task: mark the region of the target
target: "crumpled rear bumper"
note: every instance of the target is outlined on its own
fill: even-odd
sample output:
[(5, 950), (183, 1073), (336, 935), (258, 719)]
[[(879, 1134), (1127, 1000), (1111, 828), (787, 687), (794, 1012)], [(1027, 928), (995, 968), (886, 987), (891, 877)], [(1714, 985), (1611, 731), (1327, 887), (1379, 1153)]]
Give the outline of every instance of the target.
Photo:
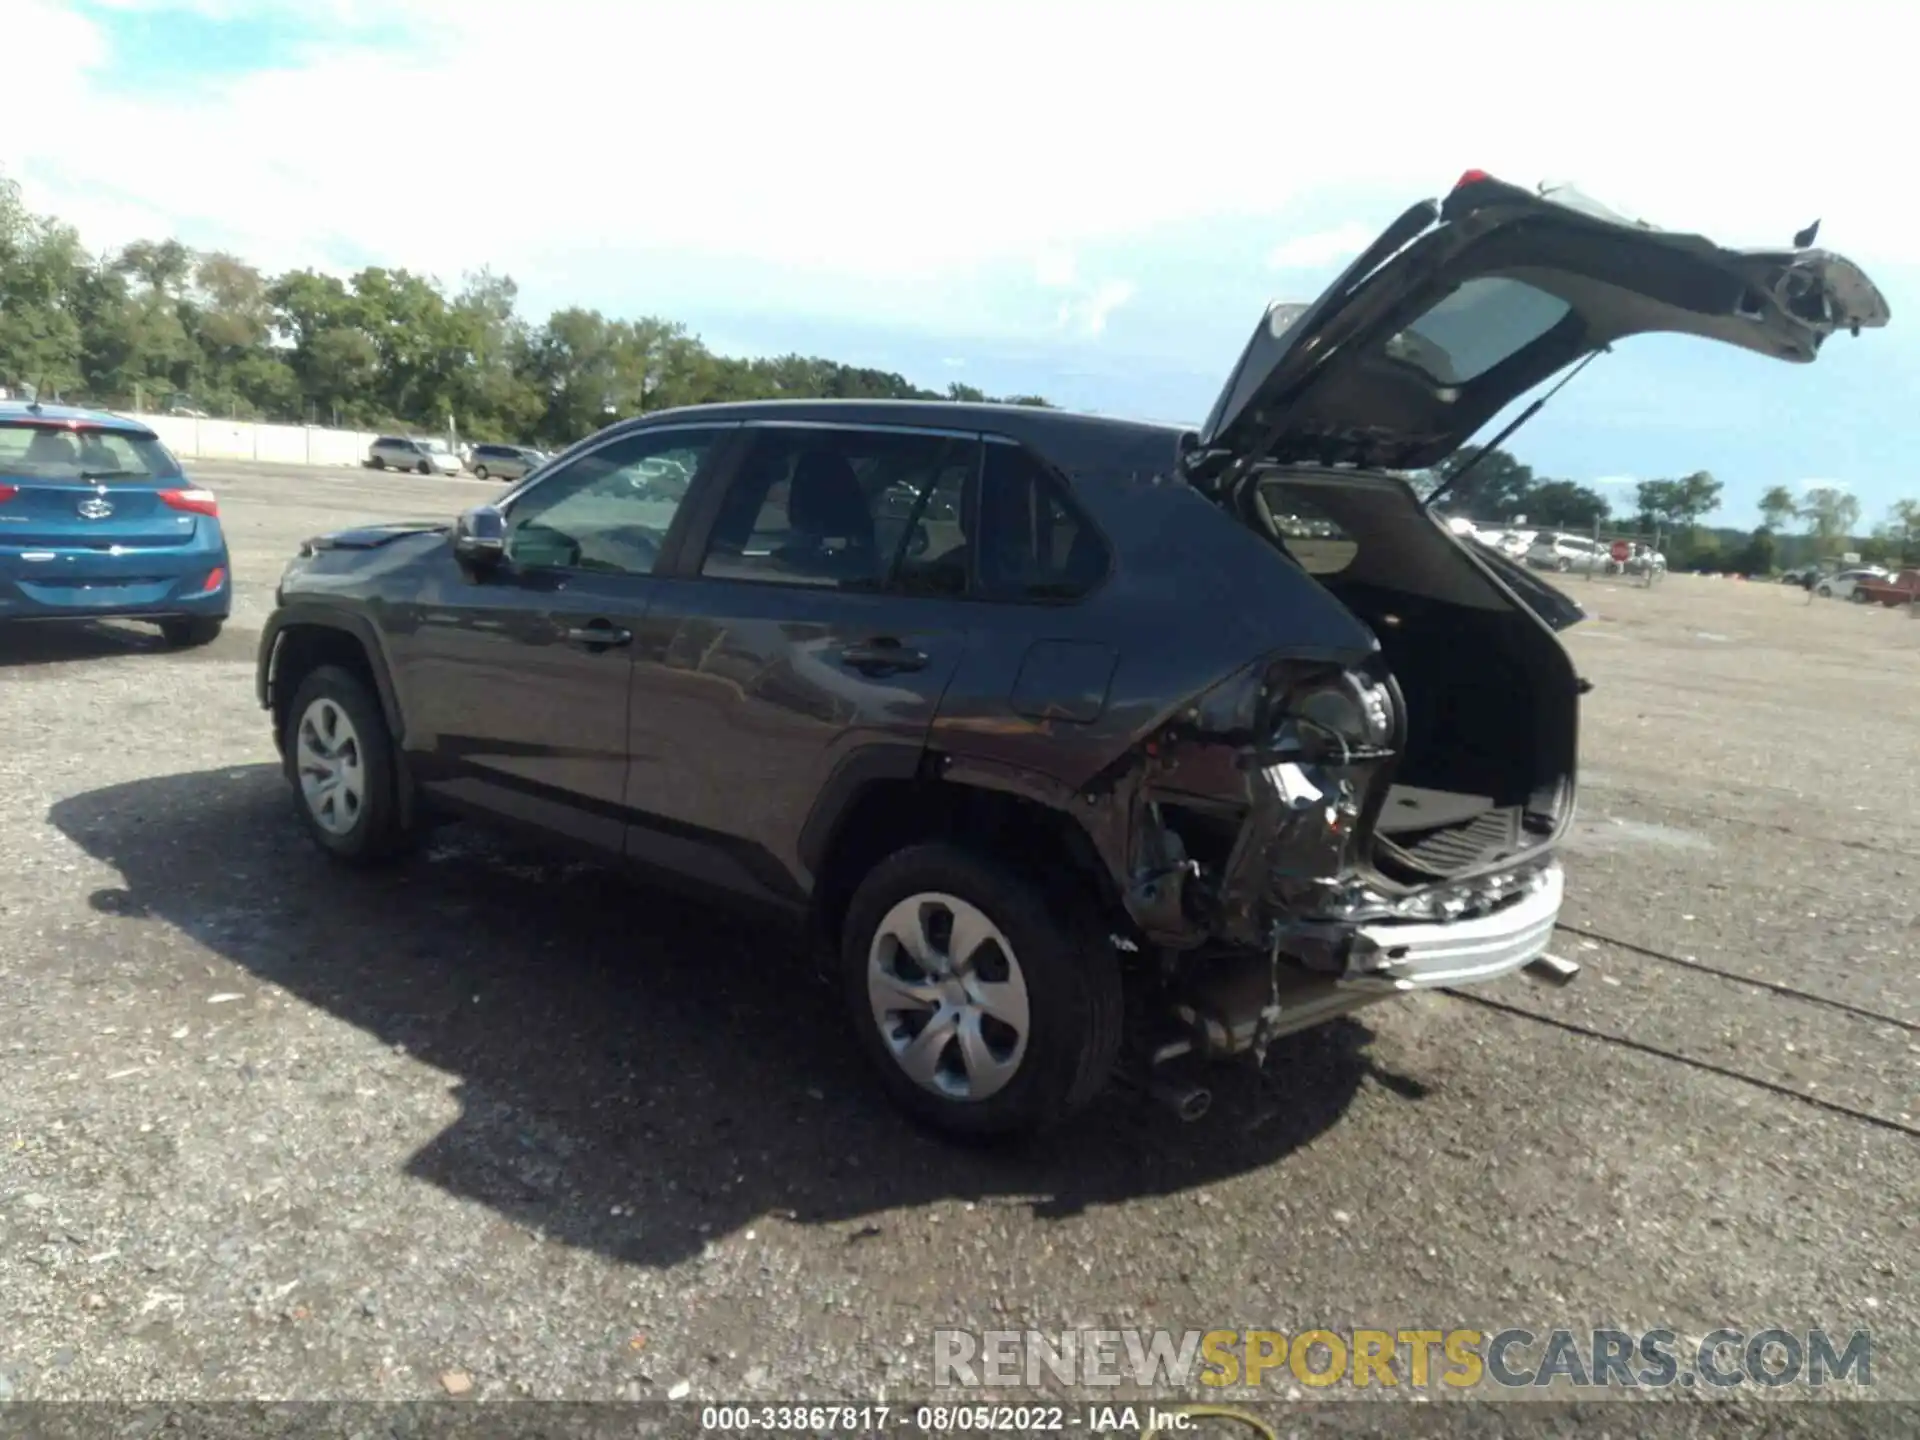
[(1357, 928), (1348, 973), (1339, 984), (1393, 992), (1477, 983), (1495, 979), (1522, 968), (1548, 950), (1564, 897), (1565, 877), (1560, 864), (1544, 867), (1532, 891), (1495, 913), (1477, 918), (1438, 922), (1364, 924)]
[(1262, 958), (1248, 955), (1240, 963), (1220, 966), (1194, 981), (1175, 1013), (1188, 1028), (1193, 1051), (1216, 1058), (1237, 1054), (1407, 992), (1489, 982), (1525, 968), (1547, 953), (1564, 896), (1564, 872), (1556, 861), (1542, 868), (1524, 894), (1492, 914), (1446, 921), (1359, 922), (1345, 930), (1351, 941), (1344, 973), (1335, 974), (1282, 964), (1276, 972)]

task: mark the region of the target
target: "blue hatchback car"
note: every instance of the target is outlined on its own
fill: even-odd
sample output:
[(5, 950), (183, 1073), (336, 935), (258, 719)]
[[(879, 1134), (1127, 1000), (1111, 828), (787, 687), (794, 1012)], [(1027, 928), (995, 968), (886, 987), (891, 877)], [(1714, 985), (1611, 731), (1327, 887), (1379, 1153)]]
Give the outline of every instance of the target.
[(217, 636), (231, 610), (232, 589), (228, 549), (214, 494), (189, 482), (178, 461), (151, 430), (124, 417), (49, 404), (0, 401), (0, 621), (125, 618), (156, 622), (169, 645), (203, 645)]

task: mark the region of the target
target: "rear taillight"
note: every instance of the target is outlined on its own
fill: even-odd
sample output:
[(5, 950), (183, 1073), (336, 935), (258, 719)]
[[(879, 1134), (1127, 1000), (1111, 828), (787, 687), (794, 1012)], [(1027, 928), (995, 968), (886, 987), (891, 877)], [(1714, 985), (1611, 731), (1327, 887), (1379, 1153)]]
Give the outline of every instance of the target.
[(18, 487), (13, 485), (0, 484), (0, 503), (4, 503), (15, 497), (18, 493)]
[(165, 490), (159, 492), (159, 497), (169, 508), (218, 518), (217, 497), (209, 490), (198, 488)]
[(210, 593), (219, 589), (225, 582), (227, 573), (225, 567), (216, 567), (209, 574), (202, 588), (202, 593)]
[(1467, 169), (1456, 182), (1455, 189), (1463, 188), (1469, 185), (1486, 182), (1493, 178), (1488, 172), (1478, 169)]

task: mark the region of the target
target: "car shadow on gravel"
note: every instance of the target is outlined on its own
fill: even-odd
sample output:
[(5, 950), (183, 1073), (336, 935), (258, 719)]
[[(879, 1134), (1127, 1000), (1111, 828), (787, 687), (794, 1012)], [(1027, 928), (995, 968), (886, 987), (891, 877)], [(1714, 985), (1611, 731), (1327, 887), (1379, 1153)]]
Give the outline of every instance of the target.
[(545, 857), (460, 826), (442, 832), (419, 858), (375, 874), (333, 866), (300, 832), (278, 769), (256, 765), (129, 782), (57, 802), (49, 817), (60, 830), (123, 877), (91, 898), (98, 912), (165, 921), (251, 972), (456, 1078), (461, 1118), (411, 1159), (408, 1172), (557, 1240), (644, 1265), (669, 1265), (768, 1213), (810, 1224), (854, 1223), (848, 1245), (885, 1233), (888, 1212), (947, 1197), (1026, 1204), (1044, 1218), (1194, 1187), (1272, 1164), (1337, 1122), (1368, 1078), (1415, 1098), (1419, 1083), (1377, 1070), (1364, 1052), (1372, 1032), (1348, 1019), (1281, 1043), (1269, 1058), (1264, 1088), (1240, 1072), (1223, 1075), (1212, 1114), (1189, 1126), (1149, 1103), (1116, 1092), (1043, 1147), (983, 1151), (946, 1144), (901, 1120), (867, 1077), (829, 990), (786, 931), (639, 884), (617, 870)]
[(0, 670), (132, 656), (170, 654), (181, 660), (251, 658), (257, 643), (257, 632), (240, 630), (231, 623), (211, 645), (175, 651), (161, 637), (156, 627), (134, 621), (82, 621), (76, 622), (24, 621), (0, 623)]

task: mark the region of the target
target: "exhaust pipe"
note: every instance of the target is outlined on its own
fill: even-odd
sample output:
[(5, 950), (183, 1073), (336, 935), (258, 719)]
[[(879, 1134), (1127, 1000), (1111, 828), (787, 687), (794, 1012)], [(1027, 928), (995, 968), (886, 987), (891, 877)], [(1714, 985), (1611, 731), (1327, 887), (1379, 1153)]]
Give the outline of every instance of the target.
[(1212, 1093), (1204, 1087), (1178, 1084), (1157, 1080), (1149, 1086), (1149, 1093), (1153, 1099), (1166, 1106), (1183, 1122), (1192, 1123), (1204, 1117), (1211, 1108)]
[(1580, 972), (1581, 967), (1578, 963), (1550, 954), (1543, 953), (1525, 965), (1524, 971), (1532, 978), (1552, 985), (1557, 988), (1562, 988), (1571, 983)]

